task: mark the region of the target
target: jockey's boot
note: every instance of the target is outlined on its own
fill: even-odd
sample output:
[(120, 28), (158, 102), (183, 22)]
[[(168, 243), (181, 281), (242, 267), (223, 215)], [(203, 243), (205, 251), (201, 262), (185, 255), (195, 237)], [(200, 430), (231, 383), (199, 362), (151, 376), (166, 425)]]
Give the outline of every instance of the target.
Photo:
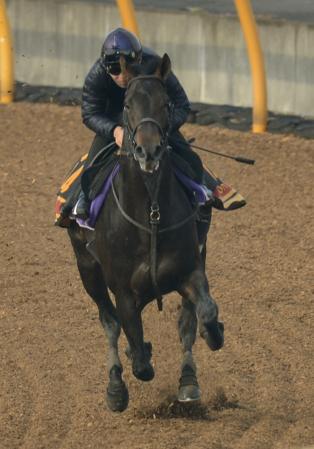
[(246, 202), (242, 195), (238, 192), (232, 187), (223, 182), (216, 187), (213, 193), (213, 205), (216, 209), (221, 210), (228, 211), (238, 209), (246, 205)]
[(89, 218), (89, 214), (90, 204), (89, 200), (86, 197), (83, 191), (79, 194), (78, 200), (73, 210), (73, 215), (78, 218), (85, 220)]
[(212, 206), (219, 210), (228, 211), (238, 209), (246, 205), (246, 202), (242, 195), (238, 192), (232, 187), (228, 185), (215, 176), (211, 171), (204, 170), (204, 183), (207, 188), (211, 191), (212, 201)]

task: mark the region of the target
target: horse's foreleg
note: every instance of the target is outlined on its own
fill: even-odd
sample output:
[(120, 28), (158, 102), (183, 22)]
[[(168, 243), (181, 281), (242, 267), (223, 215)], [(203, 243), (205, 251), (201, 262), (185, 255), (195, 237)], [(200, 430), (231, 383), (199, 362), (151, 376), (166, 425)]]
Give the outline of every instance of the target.
[(118, 342), (121, 331), (121, 327), (116, 314), (116, 310), (111, 301), (105, 284), (103, 278), (100, 266), (95, 262), (92, 272), (87, 273), (85, 267), (83, 271), (79, 268), (84, 286), (86, 290), (96, 303), (99, 311), (99, 318), (107, 336), (108, 340), (108, 360), (109, 382), (107, 388), (107, 404), (112, 411), (123, 411), (127, 408), (129, 399), (128, 392), (126, 385), (122, 378), (122, 374), (123, 370), (118, 351)]
[(107, 401), (109, 408), (113, 411), (122, 411), (126, 409), (128, 405), (128, 390), (122, 378), (122, 373), (123, 369), (118, 352), (118, 341), (121, 331), (121, 327), (117, 317), (116, 310), (109, 296), (107, 288), (100, 265), (86, 249), (85, 242), (70, 234), (72, 243), (77, 260), (78, 267), (83, 285), (86, 291), (98, 306), (99, 314), (99, 318), (107, 336), (109, 344), (108, 359), (109, 383), (107, 389)]
[(122, 374), (123, 370), (118, 351), (118, 342), (121, 331), (121, 327), (116, 314), (116, 310), (111, 301), (105, 284), (99, 264), (96, 261), (93, 265), (93, 269), (86, 271), (86, 267), (82, 270), (78, 264), (84, 286), (86, 290), (96, 303), (99, 311), (99, 318), (107, 336), (108, 340), (108, 360), (109, 382), (107, 388), (107, 404), (112, 411), (123, 411), (127, 408), (129, 398), (127, 388), (122, 378)]
[(125, 293), (121, 295), (117, 295), (117, 312), (129, 344), (129, 355), (132, 361), (132, 368), (134, 376), (139, 379), (145, 381), (150, 381), (154, 376), (154, 371), (150, 362), (151, 354), (151, 346), (144, 343), (143, 334), (143, 328), (141, 314), (141, 310), (136, 305), (135, 299), (130, 295), (126, 295)]
[(195, 304), (197, 317), (198, 317), (200, 334), (204, 338), (208, 345), (213, 350), (218, 350), (223, 346), (224, 340), (224, 324), (218, 321), (218, 306), (210, 295), (208, 284), (205, 274), (202, 270), (197, 270), (191, 273), (181, 286), (179, 290), (180, 294)]
[(181, 368), (181, 375), (179, 383), (179, 387), (178, 400), (181, 402), (186, 402), (195, 401), (200, 399), (200, 391), (196, 375), (196, 366), (193, 359), (192, 348), (195, 342), (197, 327), (197, 320), (195, 308), (195, 305), (185, 298), (182, 298), (182, 305), (178, 323), (179, 334), (183, 352), (183, 358)]

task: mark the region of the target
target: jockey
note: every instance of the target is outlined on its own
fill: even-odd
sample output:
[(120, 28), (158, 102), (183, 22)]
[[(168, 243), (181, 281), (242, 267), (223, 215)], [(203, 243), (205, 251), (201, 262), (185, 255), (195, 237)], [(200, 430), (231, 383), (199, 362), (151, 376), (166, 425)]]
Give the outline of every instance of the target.
[[(125, 94), (128, 82), (127, 74), (121, 73), (119, 59), (122, 54), (127, 61), (139, 64), (148, 62), (152, 58), (159, 57), (152, 50), (141, 46), (140, 42), (134, 34), (122, 28), (118, 28), (108, 34), (103, 44), (100, 57), (92, 67), (87, 75), (83, 89), (82, 102), (82, 122), (96, 134), (86, 160), (85, 167), (89, 166), (99, 151), (114, 141), (119, 149), (122, 145), (124, 134), (122, 116)], [(192, 168), (195, 175), (195, 181), (205, 185), (211, 192), (213, 206), (221, 210), (231, 210), (239, 208), (245, 205), (245, 200), (240, 194), (210, 173), (204, 171), (201, 160), (197, 154), (193, 152), (178, 129), (186, 122), (190, 109), (190, 105), (185, 91), (172, 71), (165, 81), (167, 92), (173, 108), (171, 127), (168, 138), (168, 142), (173, 151), (187, 162)], [(77, 217), (84, 219), (88, 218), (89, 210), (89, 201), (82, 191), (75, 207), (74, 212)], [(115, 148), (108, 147), (108, 152), (112, 153)]]

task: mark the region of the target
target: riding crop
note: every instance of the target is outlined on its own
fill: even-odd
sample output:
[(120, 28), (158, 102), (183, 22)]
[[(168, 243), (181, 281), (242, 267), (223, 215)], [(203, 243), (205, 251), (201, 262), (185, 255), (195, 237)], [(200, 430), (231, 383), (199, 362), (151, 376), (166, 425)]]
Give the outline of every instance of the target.
[(255, 164), (255, 160), (246, 158), (241, 156), (233, 156), (207, 149), (208, 148), (201, 147), (197, 145), (192, 144), (195, 140), (194, 136), (193, 138), (188, 139), (188, 143), (189, 143), (191, 147), (198, 149), (202, 151), (217, 155), (218, 156), (219, 156), (231, 159), (238, 162), (246, 164), (253, 165)]

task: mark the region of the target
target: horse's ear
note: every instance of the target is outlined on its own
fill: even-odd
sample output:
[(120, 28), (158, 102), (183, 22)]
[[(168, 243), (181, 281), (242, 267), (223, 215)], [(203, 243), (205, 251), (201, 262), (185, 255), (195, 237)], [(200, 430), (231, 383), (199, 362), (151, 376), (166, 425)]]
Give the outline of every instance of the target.
[(159, 69), (158, 67), (159, 74), (162, 80), (165, 80), (168, 76), (171, 70), (171, 62), (169, 57), (167, 53), (165, 53), (162, 58), (160, 64)]

